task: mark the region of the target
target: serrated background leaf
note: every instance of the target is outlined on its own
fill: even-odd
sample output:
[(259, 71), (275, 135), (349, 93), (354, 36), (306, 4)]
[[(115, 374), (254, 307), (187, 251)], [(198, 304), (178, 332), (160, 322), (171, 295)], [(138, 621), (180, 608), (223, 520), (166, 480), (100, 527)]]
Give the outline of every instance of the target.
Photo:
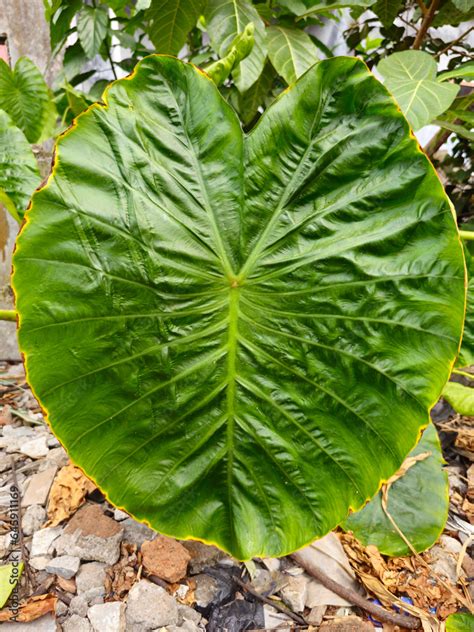
[(396, 17), (401, 9), (403, 5), (403, 0), (378, 0), (375, 4), (371, 6), (371, 10), (378, 16), (381, 22), (385, 27), (390, 28), (393, 24)]
[(20, 57), (13, 70), (2, 60), (0, 60), (0, 107), (8, 113), (15, 125), (22, 130), (30, 143), (38, 142), (51, 112), (51, 101), (48, 88), (41, 73), (35, 64), (29, 59), (25, 57)]
[(308, 34), (299, 29), (276, 26), (267, 27), (267, 38), (268, 54), (273, 66), (288, 84), (294, 83), (305, 71), (318, 61), (317, 49)]
[(35, 197), (15, 250), (13, 284), (19, 318), (19, 342), (26, 359), (27, 376), (54, 429), (76, 463), (104, 489), (111, 501), (165, 534), (214, 542), (240, 559), (287, 554), (329, 531), (347, 515), (348, 508), (358, 509), (403, 462), (446, 381), (457, 352), (464, 315), (464, 263), (455, 222), (441, 184), (386, 90), (357, 59), (337, 58), (318, 62), (268, 109), (249, 135), (243, 136), (239, 120), (210, 80), (195, 68), (165, 55), (143, 59), (131, 78), (113, 83), (106, 93), (107, 107), (92, 106), (59, 141), (54, 175)]
[(107, 34), (109, 23), (109, 19), (106, 8), (102, 7), (94, 7), (85, 5), (77, 15), (77, 31), (80, 43), (88, 58), (91, 59), (97, 55), (104, 40)]
[(185, 43), (190, 30), (195, 26), (205, 4), (205, 0), (153, 0), (147, 13), (147, 17), (149, 24), (147, 31), (149, 36), (156, 48), (157, 52), (177, 55)]
[[(37, 164), (30, 146), (22, 131), (15, 126), (8, 115), (0, 109), (0, 191), (7, 195), (13, 204), (16, 212), (21, 219), (35, 188), (39, 185), (41, 180)], [(2, 200), (8, 207), (8, 200)]]
[(421, 51), (405, 51), (399, 53), (395, 53), (381, 60), (378, 66), (378, 70), (384, 78), (386, 87), (390, 90), (410, 124), (415, 131), (426, 125), (449, 108), (459, 91), (459, 86), (449, 83), (441, 83), (436, 80), (437, 65), (434, 59), (429, 55)]
[[(430, 452), (431, 456), (414, 464), (401, 478), (393, 483), (389, 490), (387, 508), (390, 514), (399, 528), (418, 553), (425, 550), (435, 543), (443, 530), (448, 516), (449, 498), (448, 477), (442, 466), (444, 462), (438, 436), (434, 425), (430, 423), (417, 446), (413, 449), (409, 456), (415, 456)], [(397, 556), (411, 555), (412, 551), (396, 531), (383, 509), (381, 499), (381, 491), (362, 510), (350, 516), (342, 525), (345, 530), (353, 532), (356, 537), (364, 546), (373, 545), (384, 555)]]
[(255, 27), (254, 36), (255, 43), (250, 55), (240, 63), (233, 73), (234, 82), (240, 92), (246, 92), (261, 75), (267, 54), (265, 38), (265, 25), (252, 3), (245, 0), (208, 0), (204, 13), (208, 33), (213, 47), (219, 57), (224, 57), (236, 36), (242, 33), (248, 23), (253, 22)]

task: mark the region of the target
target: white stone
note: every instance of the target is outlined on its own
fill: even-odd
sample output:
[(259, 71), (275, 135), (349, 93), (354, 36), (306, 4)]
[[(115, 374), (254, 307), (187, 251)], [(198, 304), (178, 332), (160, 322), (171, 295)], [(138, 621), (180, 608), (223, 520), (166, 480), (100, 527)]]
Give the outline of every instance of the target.
[(119, 509), (115, 509), (114, 512), (114, 519), (119, 522), (127, 519), (130, 517), (127, 513)]
[(88, 609), (88, 616), (93, 628), (97, 632), (125, 632), (126, 623), (125, 620), (125, 604), (122, 602), (116, 601), (93, 606)]
[(265, 630), (270, 630), (277, 629), (283, 632), (289, 632), (291, 629), (291, 620), (284, 614), (278, 611), (274, 608), (268, 604), (264, 604), (263, 608), (264, 612), (264, 618)]
[(302, 575), (296, 576), (288, 576), (286, 585), (281, 589), (280, 593), (283, 599), (294, 612), (303, 612), (307, 596), (308, 583), (308, 579)]
[(46, 511), (41, 505), (33, 504), (28, 506), (22, 518), (22, 526), (24, 535), (28, 536), (39, 530), (41, 526), (45, 521), (47, 516)]
[(46, 567), (46, 573), (58, 575), (66, 579), (71, 579), (77, 572), (79, 568), (80, 564), (80, 560), (78, 557), (70, 556), (60, 556), (53, 559), (51, 561)]
[(52, 545), (62, 532), (62, 527), (58, 526), (54, 527), (48, 527), (35, 532), (33, 536), (30, 553), (31, 557), (47, 555), (53, 552), (53, 548)]
[(51, 560), (50, 556), (39, 556), (35, 557), (31, 557), (29, 560), (29, 565), (35, 569), (36, 570), (41, 571), (46, 569), (46, 567), (50, 561)]
[(178, 621), (178, 610), (176, 601), (161, 587), (154, 584), (146, 580), (142, 579), (133, 586), (128, 595), (126, 612), (127, 630), (136, 627), (144, 632), (147, 632), (161, 626), (177, 625)]
[(72, 598), (69, 607), (69, 611), (73, 614), (75, 614), (81, 617), (86, 617), (88, 609), (88, 605), (86, 601), (82, 595), (77, 595)]
[(94, 596), (101, 594), (105, 594), (105, 581), (106, 577), (105, 566), (103, 563), (95, 562), (91, 562), (82, 565), (77, 575), (76, 579), (77, 593), (79, 594), (88, 593), (92, 590), (101, 589)]
[(62, 625), (63, 632), (91, 632), (92, 628), (87, 618), (81, 617), (77, 614), (73, 614), (70, 618), (65, 621)]
[(23, 494), (22, 503), (23, 506), (35, 505), (45, 505), (49, 494), (50, 489), (57, 471), (57, 465), (40, 472), (34, 474), (30, 479), (24, 495)]
[(20, 446), (20, 452), (31, 458), (36, 459), (47, 456), (49, 451), (47, 443), (47, 437), (44, 435), (37, 438), (32, 439), (25, 442)]

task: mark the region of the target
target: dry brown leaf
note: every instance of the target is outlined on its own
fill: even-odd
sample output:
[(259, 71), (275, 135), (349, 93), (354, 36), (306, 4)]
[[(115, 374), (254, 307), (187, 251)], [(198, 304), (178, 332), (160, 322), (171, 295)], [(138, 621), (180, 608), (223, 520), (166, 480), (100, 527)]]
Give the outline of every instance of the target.
[(137, 579), (137, 573), (136, 568), (138, 564), (137, 552), (136, 545), (124, 542), (121, 545), (121, 556), (118, 562), (107, 570), (106, 585), (106, 593), (113, 598), (123, 598), (129, 591)]
[(87, 478), (79, 468), (72, 464), (70, 464), (60, 469), (53, 482), (50, 492), (47, 512), (49, 520), (46, 526), (55, 526), (75, 513), (78, 508), (84, 503), (87, 494), (92, 492), (96, 487), (94, 483)]
[[(459, 431), (455, 440), (455, 446), (460, 453), (468, 458), (472, 461), (474, 461), (474, 428), (464, 426), (456, 430)], [(464, 419), (466, 423), (469, 419), (472, 425), (473, 418), (465, 417)]]
[(5, 404), (0, 412), (0, 426), (3, 426), (12, 424), (13, 420), (11, 409), (10, 405), (6, 404)]
[[(20, 606), (18, 614), (15, 619), (18, 622), (27, 622), (35, 620), (43, 616), (48, 613), (55, 611), (57, 601), (57, 597), (51, 594), (42, 594), (44, 595), (33, 596), (28, 599), (27, 602)], [(12, 612), (9, 608), (0, 611), (0, 622), (11, 621), (12, 617)]]
[(383, 487), (388, 488), (395, 482), (406, 474), (408, 470), (412, 467), (418, 462), (422, 461), (428, 458), (432, 453), (428, 451), (414, 456), (410, 456), (406, 458), (397, 472), (387, 480)]

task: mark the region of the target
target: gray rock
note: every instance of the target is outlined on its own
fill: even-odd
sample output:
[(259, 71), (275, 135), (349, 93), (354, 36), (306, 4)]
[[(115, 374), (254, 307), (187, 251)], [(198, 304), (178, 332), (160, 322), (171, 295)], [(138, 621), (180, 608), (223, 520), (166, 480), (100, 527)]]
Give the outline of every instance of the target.
[(2, 473), (5, 471), (10, 469), (11, 465), (11, 459), (7, 454), (1, 453), (0, 456), (0, 473)]
[(216, 565), (225, 555), (222, 551), (213, 546), (210, 546), (197, 541), (190, 541), (181, 542), (191, 555), (191, 559), (188, 568), (190, 574), (198, 574), (203, 572), (207, 568)]
[(106, 573), (104, 564), (96, 562), (91, 562), (82, 565), (76, 577), (77, 594), (82, 595), (87, 594), (91, 598), (105, 594), (105, 585)]
[(51, 561), (46, 567), (45, 569), (49, 574), (53, 574), (58, 575), (66, 579), (69, 579), (75, 576), (80, 566), (80, 560), (78, 557), (70, 556), (60, 556), (53, 559)]
[(49, 494), (50, 489), (57, 471), (57, 465), (37, 473), (31, 477), (22, 500), (22, 506), (37, 505), (45, 505)]
[(147, 540), (152, 540), (156, 535), (157, 533), (144, 524), (140, 523), (129, 517), (126, 518), (126, 519), (120, 522), (120, 526), (124, 528), (124, 534), (123, 539), (128, 542), (135, 545), (139, 548)]
[(59, 441), (56, 437), (52, 435), (53, 436), (49, 436), (47, 440), (47, 444), (49, 448), (55, 448), (60, 446), (61, 445)]
[(130, 517), (127, 513), (119, 509), (114, 509), (114, 519), (119, 522), (127, 519)]
[(200, 632), (201, 628), (195, 623), (191, 621), (185, 621), (182, 625), (176, 626), (177, 625), (166, 626), (166, 632)]
[(194, 577), (196, 584), (195, 595), (196, 603), (198, 607), (206, 608), (210, 604), (217, 599), (220, 592), (220, 586), (218, 580), (211, 576), (205, 574), (201, 574)]
[(279, 591), (283, 599), (294, 612), (302, 612), (304, 611), (308, 587), (308, 579), (302, 575), (297, 576), (287, 576), (287, 584)]
[(45, 509), (41, 505), (37, 504), (32, 504), (28, 506), (22, 518), (22, 526), (24, 535), (31, 535), (40, 529), (42, 524), (45, 522), (47, 514)]
[(87, 618), (83, 618), (76, 614), (74, 614), (70, 617), (62, 624), (63, 632), (91, 632), (92, 628)]
[(50, 449), (47, 458), (40, 462), (38, 469), (39, 473), (40, 472), (51, 467), (55, 465), (59, 468), (63, 467), (69, 463), (69, 458), (67, 454), (62, 446), (56, 448)]
[(30, 552), (30, 557), (43, 556), (53, 552), (53, 544), (60, 536), (63, 530), (59, 525), (55, 527), (48, 527), (35, 532), (33, 535)]
[(181, 625), (187, 621), (191, 621), (194, 623), (199, 624), (202, 618), (201, 614), (192, 608), (183, 604), (178, 604), (178, 624)]
[(47, 436), (43, 435), (29, 440), (25, 442), (20, 446), (19, 451), (23, 454), (33, 459), (36, 459), (48, 456), (49, 449), (47, 443)]
[(31, 557), (29, 560), (29, 565), (38, 571), (44, 571), (51, 560), (51, 556), (38, 556), (36, 557)]
[(10, 622), (2, 623), (1, 628), (2, 632), (56, 632), (57, 628), (55, 618), (49, 614), (28, 623)]
[(161, 626), (177, 625), (178, 621), (178, 610), (176, 601), (161, 587), (154, 584), (146, 580), (142, 579), (133, 586), (128, 595), (126, 612), (127, 630), (133, 630), (133, 627), (147, 632)]
[(88, 606), (87, 602), (82, 595), (77, 595), (72, 598), (69, 606), (69, 610), (71, 614), (75, 614), (81, 617), (86, 617), (88, 610)]
[(282, 631), (280, 632), (289, 632), (292, 627), (291, 623), (291, 619), (268, 604), (264, 604), (263, 608), (264, 614), (265, 630), (270, 630), (277, 629)]
[(88, 612), (88, 616), (93, 628), (97, 632), (125, 632), (126, 627), (125, 612), (125, 604), (122, 602), (116, 601), (92, 606)]
[(68, 613), (68, 606), (62, 601), (58, 599), (57, 604), (56, 602), (55, 612), (56, 618), (63, 617)]

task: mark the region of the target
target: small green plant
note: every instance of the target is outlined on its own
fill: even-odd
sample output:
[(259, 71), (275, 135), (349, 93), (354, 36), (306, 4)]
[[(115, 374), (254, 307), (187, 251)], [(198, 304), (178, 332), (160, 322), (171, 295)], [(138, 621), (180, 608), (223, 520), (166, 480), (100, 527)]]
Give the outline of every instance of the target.
[(426, 156), (420, 151), (392, 97), (359, 60), (339, 57), (315, 64), (265, 112), (251, 133), (244, 134), (237, 116), (208, 77), (194, 67), (167, 56), (151, 56), (139, 64), (130, 78), (116, 82), (104, 94), (105, 105), (92, 106), (58, 142), (53, 174), (45, 187), (35, 194), (15, 250), (13, 284), (19, 316), (19, 339), (29, 380), (55, 432), (72, 457), (115, 503), (164, 534), (213, 542), (239, 558), (283, 555), (325, 534), (371, 498), (412, 450), (457, 356), (464, 315), (465, 293), (464, 258), (449, 201)]

